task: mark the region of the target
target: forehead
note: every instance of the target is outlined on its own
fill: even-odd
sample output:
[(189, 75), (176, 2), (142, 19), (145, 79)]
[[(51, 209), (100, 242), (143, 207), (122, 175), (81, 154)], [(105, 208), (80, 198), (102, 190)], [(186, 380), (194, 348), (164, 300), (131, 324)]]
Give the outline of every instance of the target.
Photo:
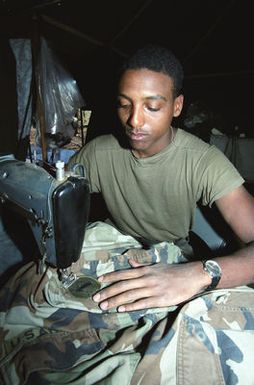
[(120, 80), (119, 85), (119, 94), (126, 95), (144, 94), (145, 95), (161, 95), (167, 97), (171, 96), (173, 92), (173, 82), (171, 78), (167, 75), (163, 73), (153, 71), (146, 69), (138, 69), (136, 70), (128, 70), (124, 72)]

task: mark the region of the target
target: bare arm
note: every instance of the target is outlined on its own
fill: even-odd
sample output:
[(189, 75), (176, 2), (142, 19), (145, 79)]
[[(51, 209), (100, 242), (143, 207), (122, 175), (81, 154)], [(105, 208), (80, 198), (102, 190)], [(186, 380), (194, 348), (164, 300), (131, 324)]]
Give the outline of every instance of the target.
[(246, 190), (243, 186), (241, 186), (225, 196), (219, 199), (216, 203), (218, 208), (226, 221), (230, 226), (238, 238), (242, 241), (245, 246), (236, 252), (231, 256), (227, 256), (215, 259), (220, 263), (223, 272), (221, 280), (217, 288), (225, 288), (249, 284), (254, 282), (254, 199)]
[[(159, 307), (175, 305), (185, 301), (204, 290), (204, 288), (210, 284), (210, 277), (203, 270), (201, 262), (192, 262), (184, 264), (167, 266), (160, 264), (149, 266), (140, 266), (137, 262), (130, 261), (134, 269), (106, 274), (99, 279), (103, 282), (114, 284), (104, 289), (94, 297), (95, 301), (100, 303), (101, 308), (105, 310), (114, 307), (118, 307), (119, 311), (128, 311), (152, 307)], [(226, 221), (231, 227), (235, 233), (246, 246), (231, 255), (215, 258), (219, 263), (222, 269), (222, 277), (217, 288), (225, 288), (248, 284), (254, 281), (254, 198), (248, 193), (244, 187), (240, 187), (215, 202)]]

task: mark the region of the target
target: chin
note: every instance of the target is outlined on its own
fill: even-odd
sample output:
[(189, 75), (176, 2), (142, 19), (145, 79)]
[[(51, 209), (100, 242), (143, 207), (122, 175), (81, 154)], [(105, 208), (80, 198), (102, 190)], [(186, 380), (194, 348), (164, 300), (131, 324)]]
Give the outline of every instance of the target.
[(137, 149), (138, 151), (138, 149), (143, 150), (144, 148), (144, 151), (147, 147), (148, 146), (144, 144), (146, 143), (139, 141), (134, 141), (130, 139), (129, 138), (129, 142), (130, 144), (133, 149)]
[(138, 151), (146, 151), (146, 147), (139, 145), (141, 146), (137, 145), (136, 145), (131, 142), (130, 141), (130, 145), (133, 150)]

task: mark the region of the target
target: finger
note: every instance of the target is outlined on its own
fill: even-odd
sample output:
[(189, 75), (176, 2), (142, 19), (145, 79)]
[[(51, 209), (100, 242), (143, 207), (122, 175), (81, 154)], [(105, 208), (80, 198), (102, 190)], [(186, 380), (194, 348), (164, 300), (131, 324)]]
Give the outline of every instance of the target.
[(143, 276), (146, 272), (146, 271), (147, 265), (146, 267), (142, 267), (136, 266), (140, 268), (136, 269), (136, 268), (131, 269), (116, 271), (109, 273), (104, 274), (97, 279), (101, 282), (114, 282), (122, 280), (127, 280), (137, 278)]
[(111, 297), (102, 302), (101, 301), (99, 305), (102, 310), (106, 310), (114, 308), (118, 308), (120, 306), (125, 306), (128, 304), (147, 297), (147, 290), (145, 289), (132, 289), (113, 297)]
[(150, 297), (148, 298), (143, 298), (134, 302), (131, 303), (118, 306), (117, 311), (122, 313), (123, 312), (127, 312), (146, 309), (150, 308), (161, 307), (164, 305), (160, 305), (160, 301), (159, 298), (155, 297)]
[(144, 283), (142, 279), (138, 278), (135, 279), (123, 281), (119, 281), (116, 283), (103, 289), (98, 292), (93, 296), (93, 300), (96, 302), (100, 302), (109, 298), (118, 296), (122, 294), (123, 295), (127, 292), (131, 290), (136, 290), (140, 288), (144, 287)]
[(138, 262), (133, 259), (130, 258), (128, 261), (131, 266), (136, 268), (137, 267), (141, 267), (146, 265), (148, 264), (143, 263), (145, 264), (142, 264)]

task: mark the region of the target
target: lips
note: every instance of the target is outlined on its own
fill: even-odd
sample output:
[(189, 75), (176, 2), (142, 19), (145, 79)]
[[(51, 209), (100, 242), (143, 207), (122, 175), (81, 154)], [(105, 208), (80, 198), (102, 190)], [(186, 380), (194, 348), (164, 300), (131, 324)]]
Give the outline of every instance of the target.
[(127, 136), (128, 136), (130, 140), (135, 141), (140, 141), (144, 140), (147, 136), (147, 134), (140, 132), (136, 133), (128, 131), (127, 132)]

